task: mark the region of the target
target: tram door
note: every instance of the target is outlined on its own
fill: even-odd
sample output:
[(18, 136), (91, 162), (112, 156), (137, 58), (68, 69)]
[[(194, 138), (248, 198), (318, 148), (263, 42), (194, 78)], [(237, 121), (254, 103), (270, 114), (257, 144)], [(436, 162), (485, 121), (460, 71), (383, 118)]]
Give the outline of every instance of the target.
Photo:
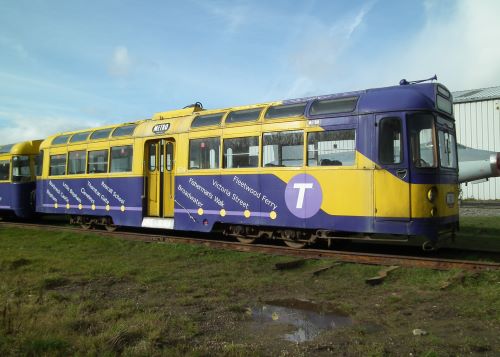
[(146, 188), (148, 216), (153, 217), (173, 217), (174, 199), (174, 186), (173, 169), (174, 161), (173, 157), (174, 153), (174, 140), (162, 139), (160, 140), (151, 140), (146, 143), (146, 165), (145, 170)]
[(378, 115), (376, 119), (378, 131), (377, 134), (377, 154), (380, 167), (374, 171), (375, 209), (375, 215), (376, 219), (388, 220), (395, 219), (399, 221), (409, 221), (411, 212), (410, 199), (410, 190), (409, 179), (410, 175), (409, 166), (407, 158), (407, 141), (405, 135), (405, 129), (404, 116), (394, 115)]

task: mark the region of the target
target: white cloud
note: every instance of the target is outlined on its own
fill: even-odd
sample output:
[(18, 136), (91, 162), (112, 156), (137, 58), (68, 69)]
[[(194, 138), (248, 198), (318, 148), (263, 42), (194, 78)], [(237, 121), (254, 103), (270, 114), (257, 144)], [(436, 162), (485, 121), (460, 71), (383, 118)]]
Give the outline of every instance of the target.
[[(289, 98), (391, 85), (396, 85), (402, 77), (410, 80), (425, 79), (437, 73), (439, 82), (446, 84), (451, 90), (468, 89), (500, 85), (500, 47), (497, 42), (500, 37), (500, 23), (497, 18), (500, 8), (500, 1), (492, 0), (475, 1), (471, 0), (458, 0), (454, 2), (444, 2), (436, 0), (427, 0), (424, 4), (424, 25), (415, 29), (402, 41), (396, 42), (390, 37), (376, 40), (381, 44), (380, 50), (367, 54), (362, 50), (363, 41), (370, 41), (370, 28), (366, 27), (366, 19), (376, 2), (369, 2), (357, 12), (339, 19), (332, 25), (323, 24), (316, 18), (311, 18), (307, 21), (308, 27), (296, 42), (306, 44), (290, 55), (287, 67), (287, 74), (275, 82), (269, 91), (269, 97), (274, 98), (285, 97)], [(382, 1), (377, 6), (384, 6)]]
[(131, 69), (132, 65), (132, 61), (129, 54), (127, 47), (123, 46), (119, 46), (114, 49), (112, 57), (111, 62), (108, 69), (111, 75), (117, 77), (126, 77), (129, 73)]
[(497, 18), (500, 11), (500, 2), (495, 0), (474, 1), (470, 0), (462, 0), (457, 3), (456, 11), (449, 11), (446, 18), (444, 11), (437, 11), (438, 2), (430, 1), (426, 2), (427, 17), (426, 24), (411, 42), (407, 49), (402, 49), (403, 56), (389, 65), (401, 71), (406, 70), (408, 77), (421, 78), (437, 73), (439, 80), (453, 90), (500, 85), (500, 47), (497, 42), (500, 37), (500, 23)]
[(209, 2), (203, 1), (194, 1), (197, 7), (201, 7), (205, 9), (208, 13), (221, 19), (220, 23), (224, 25), (227, 32), (232, 33), (236, 32), (242, 26), (246, 24), (251, 17), (251, 9), (249, 5), (245, 3), (234, 3), (230, 4), (226, 3)]
[(42, 115), (22, 113), (23, 114), (4, 111), (0, 111), (0, 117), (8, 119), (7, 126), (2, 126), (2, 121), (0, 121), (0, 143), (4, 144), (18, 142), (27, 140), (42, 139), (60, 132), (70, 131), (99, 126), (103, 125), (101, 122), (91, 121), (87, 118), (77, 118), (73, 116), (64, 117), (55, 115)]
[(345, 17), (340, 19), (332, 25), (323, 23), (314, 18), (307, 22), (308, 28), (303, 35), (297, 42), (306, 44), (292, 54), (290, 61), (292, 70), (295, 70), (296, 79), (289, 87), (287, 97), (292, 97), (316, 94), (318, 90), (326, 86), (338, 71), (338, 62), (340, 57), (348, 52), (350, 47), (352, 38), (355, 34), (362, 26), (365, 18), (376, 2), (371, 0), (356, 12), (350, 14)]

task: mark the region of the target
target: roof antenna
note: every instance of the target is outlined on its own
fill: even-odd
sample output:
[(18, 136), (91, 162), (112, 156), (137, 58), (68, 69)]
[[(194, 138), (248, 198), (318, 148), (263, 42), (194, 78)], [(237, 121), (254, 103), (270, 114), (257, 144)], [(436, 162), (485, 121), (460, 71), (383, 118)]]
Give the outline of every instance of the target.
[(203, 109), (203, 107), (202, 103), (197, 101), (193, 104), (185, 106), (183, 109), (190, 108)]
[(408, 81), (405, 79), (400, 80), (399, 84), (402, 85), (406, 85), (420, 83), (427, 81), (437, 80), (437, 76), (436, 74), (432, 77), (427, 79), (412, 81)]

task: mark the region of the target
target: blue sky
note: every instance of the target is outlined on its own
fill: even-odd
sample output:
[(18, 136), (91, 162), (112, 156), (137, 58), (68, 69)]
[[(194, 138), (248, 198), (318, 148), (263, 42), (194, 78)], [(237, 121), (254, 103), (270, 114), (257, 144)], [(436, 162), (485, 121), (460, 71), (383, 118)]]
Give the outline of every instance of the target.
[(0, 143), (39, 138), (58, 132), (148, 118), (155, 112), (176, 109), (199, 100), (209, 109), (397, 84), (401, 78), (422, 79), (437, 74), (440, 81), (453, 90), (459, 90), (500, 85), (500, 23), (496, 18), (500, 10), (500, 0), (359, 1), (283, 1), (214, 1), (190, 0), (180, 1), (84, 0), (0, 0)]

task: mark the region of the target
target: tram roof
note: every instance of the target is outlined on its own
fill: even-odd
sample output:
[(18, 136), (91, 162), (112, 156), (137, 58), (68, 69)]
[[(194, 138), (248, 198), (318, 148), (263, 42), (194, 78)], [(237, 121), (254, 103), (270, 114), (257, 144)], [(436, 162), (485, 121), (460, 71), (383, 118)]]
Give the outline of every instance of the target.
[[(54, 139), (61, 136), (79, 134), (88, 132), (91, 134), (97, 131), (107, 129), (113, 130), (130, 125), (137, 125), (130, 137), (142, 137), (153, 136), (153, 129), (160, 121), (169, 125), (168, 132), (173, 134), (185, 132), (190, 130), (191, 119), (200, 114), (204, 115), (256, 108), (264, 108), (274, 105), (301, 103), (307, 103), (308, 109), (314, 101), (357, 97), (357, 103), (355, 109), (350, 112), (338, 113), (332, 116), (340, 116), (382, 112), (435, 109), (435, 105), (437, 86), (439, 85), (447, 90), (444, 86), (438, 83), (419, 83), (413, 84), (367, 89), (365, 90), (308, 97), (241, 106), (206, 110), (197, 106), (181, 109), (155, 113), (152, 118), (121, 124), (61, 133), (48, 137), (42, 144), (42, 149), (51, 146)], [(304, 117), (318, 117), (307, 114), (307, 109)]]
[(40, 145), (43, 140), (33, 140), (31, 141), (26, 141), (10, 144), (0, 145), (0, 155), (31, 155), (38, 154)]

